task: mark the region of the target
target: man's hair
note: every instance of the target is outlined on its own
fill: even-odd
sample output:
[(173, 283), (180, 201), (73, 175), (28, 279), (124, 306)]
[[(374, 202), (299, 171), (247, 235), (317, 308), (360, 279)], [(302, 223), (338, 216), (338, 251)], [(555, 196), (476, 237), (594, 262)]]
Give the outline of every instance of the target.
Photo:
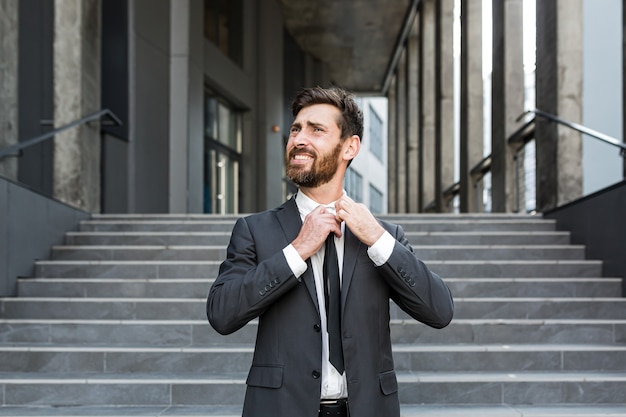
[(318, 86), (301, 90), (292, 102), (292, 113), (294, 117), (304, 108), (316, 104), (327, 104), (335, 106), (340, 110), (342, 115), (341, 119), (338, 123), (341, 129), (341, 140), (356, 134), (363, 141), (363, 115), (361, 110), (356, 103), (351, 93), (339, 87), (323, 88)]

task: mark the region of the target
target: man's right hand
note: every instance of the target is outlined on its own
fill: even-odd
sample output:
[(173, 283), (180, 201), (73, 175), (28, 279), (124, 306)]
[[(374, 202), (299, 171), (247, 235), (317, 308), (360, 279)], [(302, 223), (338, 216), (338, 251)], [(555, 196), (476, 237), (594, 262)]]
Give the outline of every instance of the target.
[(334, 233), (337, 237), (341, 237), (341, 224), (333, 213), (329, 211), (323, 206), (320, 205), (305, 217), (302, 227), (298, 235), (292, 244), (303, 260), (307, 260), (321, 248), (330, 233)]

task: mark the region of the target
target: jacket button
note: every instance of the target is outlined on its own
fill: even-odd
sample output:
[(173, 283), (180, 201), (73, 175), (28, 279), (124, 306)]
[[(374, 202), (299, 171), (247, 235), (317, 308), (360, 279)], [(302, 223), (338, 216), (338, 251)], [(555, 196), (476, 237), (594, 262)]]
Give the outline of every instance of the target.
[(317, 323), (313, 325), (313, 328), (315, 332), (321, 332), (321, 326)]
[(321, 375), (319, 371), (315, 370), (312, 373), (312, 377), (315, 379), (319, 379)]

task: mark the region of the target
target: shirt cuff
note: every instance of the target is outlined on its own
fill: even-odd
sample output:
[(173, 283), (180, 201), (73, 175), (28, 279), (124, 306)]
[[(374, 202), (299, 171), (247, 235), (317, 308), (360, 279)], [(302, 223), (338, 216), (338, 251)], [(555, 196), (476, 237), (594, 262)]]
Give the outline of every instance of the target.
[(368, 254), (370, 258), (375, 264), (376, 266), (380, 266), (387, 262), (391, 255), (393, 251), (396, 241), (393, 237), (389, 232), (385, 231), (381, 237), (370, 247), (368, 249)]
[(283, 253), (293, 274), (299, 280), (301, 275), (306, 271), (307, 265), (305, 261), (301, 258), (299, 254), (291, 244), (283, 249)]

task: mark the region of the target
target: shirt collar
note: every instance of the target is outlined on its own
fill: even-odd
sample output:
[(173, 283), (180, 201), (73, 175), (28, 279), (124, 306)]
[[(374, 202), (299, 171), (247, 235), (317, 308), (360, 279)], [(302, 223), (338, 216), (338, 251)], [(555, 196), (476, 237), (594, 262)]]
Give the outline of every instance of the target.
[[(303, 218), (320, 205), (320, 204), (315, 201), (303, 193), (298, 191), (296, 195), (295, 200), (297, 206), (300, 214)], [(335, 203), (334, 201), (324, 206), (334, 213), (335, 211)], [(342, 194), (344, 195), (346, 194), (345, 189)]]

